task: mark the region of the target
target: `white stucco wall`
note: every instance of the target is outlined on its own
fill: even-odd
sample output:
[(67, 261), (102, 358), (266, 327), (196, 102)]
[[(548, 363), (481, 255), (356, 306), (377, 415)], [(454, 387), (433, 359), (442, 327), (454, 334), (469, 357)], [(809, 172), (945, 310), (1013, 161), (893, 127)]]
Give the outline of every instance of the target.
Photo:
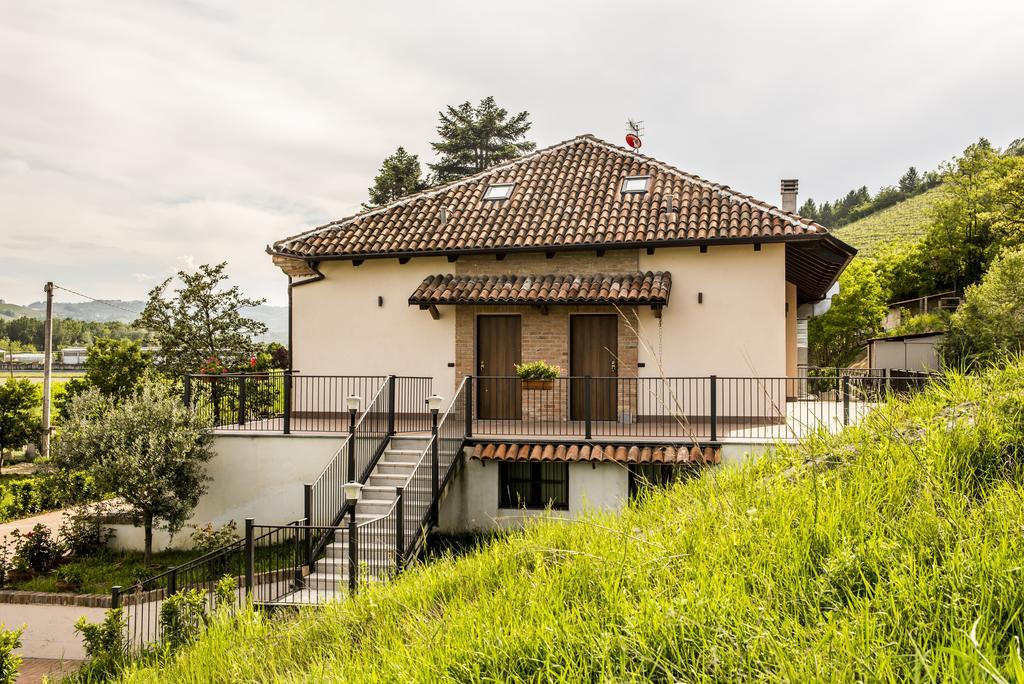
[[(369, 259), (356, 268), (348, 261), (322, 262), (320, 268), (327, 278), (321, 281), (292, 288), (292, 341), (293, 367), (305, 375), (404, 375), (433, 377), (436, 389), (453, 387), (455, 370), (447, 365), (455, 361), (455, 315), (451, 307), (441, 307), (439, 320), (433, 320), (428, 312), (408, 305), (408, 299), (426, 276), (452, 272), (455, 268), (444, 258), (413, 258), (408, 264), (400, 264), (397, 259)], [(383, 306), (378, 306), (378, 297), (383, 297)]]
[(577, 517), (589, 510), (621, 510), (628, 498), (628, 472), (626, 466), (612, 463), (569, 463), (569, 507), (568, 511), (554, 511), (499, 508), (499, 463), (495, 461), (483, 461), (466, 457), (466, 462), (456, 478), (451, 483), (439, 511), (439, 528), (446, 532), (478, 531), (519, 527), (526, 519), (538, 516)]
[[(672, 289), (668, 306), (663, 310), (660, 324), (649, 307), (640, 309), (641, 334), (639, 360), (647, 365), (638, 372), (641, 376), (653, 377), (659, 374), (657, 361), (660, 357), (664, 375), (672, 377), (701, 375), (778, 377), (786, 375), (786, 316), (785, 246), (781, 244), (765, 244), (759, 252), (750, 245), (710, 246), (703, 255), (697, 247), (659, 249), (652, 255), (640, 253), (640, 270), (669, 271), (672, 275)], [(703, 294), (702, 303), (698, 303), (698, 292)]]
[[(334, 455), (343, 441), (339, 436), (269, 435), (263, 436), (241, 435), (219, 435), (214, 438), (213, 447), (216, 454), (206, 467), (211, 480), (208, 491), (202, 498), (187, 525), (201, 525), (211, 522), (219, 526), (231, 520), (236, 522), (240, 534), (245, 518), (252, 517), (265, 524), (284, 524), (303, 517), (303, 484), (313, 482)], [(142, 550), (143, 546), (143, 529), (117, 524), (111, 545), (115, 548)], [(157, 549), (189, 546), (192, 529), (187, 526), (172, 539), (162, 530), (155, 531), (154, 544)]]
[[(782, 244), (764, 244), (759, 252), (750, 245), (710, 246), (705, 254), (697, 247), (658, 249), (654, 255), (640, 253), (640, 270), (669, 271), (672, 275), (672, 295), (659, 320), (648, 307), (639, 307), (638, 362), (645, 365), (637, 371), (641, 377), (689, 378), (713, 375), (742, 379), (719, 381), (718, 410), (720, 416), (774, 416), (784, 409), (787, 390), (787, 341), (785, 248)], [(670, 398), (657, 400), (689, 417), (709, 415), (708, 392), (700, 382), (677, 382)]]

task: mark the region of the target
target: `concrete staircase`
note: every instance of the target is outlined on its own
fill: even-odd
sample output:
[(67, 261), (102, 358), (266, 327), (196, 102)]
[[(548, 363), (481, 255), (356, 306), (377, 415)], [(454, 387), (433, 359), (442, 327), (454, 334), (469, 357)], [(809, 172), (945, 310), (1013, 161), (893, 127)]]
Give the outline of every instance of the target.
[[(406, 487), (413, 476), (416, 466), (429, 442), (429, 436), (395, 436), (391, 441), (366, 482), (356, 509), (357, 526), (375, 520), (391, 511), (396, 498), (396, 487)], [(347, 591), (349, 573), (347, 516), (332, 542), (327, 546), (323, 557), (316, 561), (313, 571), (305, 578), (305, 587), (290, 598), (297, 602), (308, 602), (311, 597), (318, 602), (330, 600), (334, 594)], [(374, 581), (388, 578), (395, 571), (395, 526), (393, 521), (385, 521), (380, 528), (374, 528), (373, 541), (368, 543), (363, 538), (359, 538), (359, 581)], [(427, 512), (425, 504), (413, 505), (406, 503), (406, 530), (423, 519)], [(420, 466), (417, 481), (425, 475), (429, 477), (429, 456)]]

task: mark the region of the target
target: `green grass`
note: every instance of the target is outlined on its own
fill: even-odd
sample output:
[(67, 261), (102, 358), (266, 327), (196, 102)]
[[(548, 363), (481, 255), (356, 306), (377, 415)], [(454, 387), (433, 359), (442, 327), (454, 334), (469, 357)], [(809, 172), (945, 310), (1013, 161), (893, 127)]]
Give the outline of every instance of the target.
[(941, 196), (944, 191), (941, 185), (904, 201), (833, 231), (836, 236), (859, 250), (859, 256), (871, 257), (885, 246), (896, 241), (916, 242), (924, 236), (931, 220), (930, 209)]
[(236, 617), (220, 616), (200, 642), (156, 664), (138, 665), (123, 678), (130, 682), (387, 682), (896, 681), (1023, 681), (1024, 670), (1018, 653), (1024, 618), (1024, 362), (980, 378), (951, 377), (910, 402), (885, 405), (860, 426), (833, 437), (818, 436), (747, 468), (720, 468), (652, 495), (620, 515), (596, 514), (573, 522), (541, 521), (522, 533), (503, 536), (460, 558), (443, 558), (416, 568), (389, 585), (366, 587), (355, 600), (294, 614), (244, 611)]
[[(107, 551), (88, 558), (70, 561), (53, 571), (31, 578), (9, 583), (8, 589), (49, 592), (70, 591), (77, 593), (92, 593), (109, 594), (111, 587), (117, 585), (128, 587), (140, 580), (156, 575), (173, 566), (177, 566), (202, 554), (198, 552), (173, 550), (154, 553), (151, 564), (144, 563), (142, 552), (121, 552)], [(62, 578), (74, 579), (76, 586), (67, 586), (66, 582), (62, 583)]]

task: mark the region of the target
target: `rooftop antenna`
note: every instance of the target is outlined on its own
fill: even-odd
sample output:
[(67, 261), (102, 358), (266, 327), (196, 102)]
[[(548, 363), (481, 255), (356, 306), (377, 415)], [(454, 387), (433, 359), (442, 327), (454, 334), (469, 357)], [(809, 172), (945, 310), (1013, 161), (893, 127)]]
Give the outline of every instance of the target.
[(638, 151), (642, 145), (642, 137), (644, 133), (644, 122), (631, 119), (627, 119), (627, 133), (625, 137), (627, 145), (634, 151)]

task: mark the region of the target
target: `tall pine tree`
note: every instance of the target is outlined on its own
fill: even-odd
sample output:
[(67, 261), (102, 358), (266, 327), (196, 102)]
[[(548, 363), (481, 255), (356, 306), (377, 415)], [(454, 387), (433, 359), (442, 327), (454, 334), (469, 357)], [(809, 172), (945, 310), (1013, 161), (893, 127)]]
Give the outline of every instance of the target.
[(512, 159), (535, 149), (535, 144), (524, 139), (531, 126), (528, 111), (523, 111), (510, 117), (508, 111), (498, 106), (493, 97), (487, 96), (475, 108), (468, 100), (457, 107), (448, 106), (445, 111), (439, 112), (440, 122), (437, 130), (442, 140), (431, 144), (440, 157), (438, 162), (430, 165), (436, 182), (441, 183), (456, 179), (482, 171), (496, 164)]
[(365, 209), (383, 205), (426, 188), (427, 184), (421, 177), (421, 168), (417, 155), (410, 154), (400, 145), (395, 152), (384, 160), (378, 173), (374, 180), (374, 185), (368, 189), (370, 202), (362, 204)]

